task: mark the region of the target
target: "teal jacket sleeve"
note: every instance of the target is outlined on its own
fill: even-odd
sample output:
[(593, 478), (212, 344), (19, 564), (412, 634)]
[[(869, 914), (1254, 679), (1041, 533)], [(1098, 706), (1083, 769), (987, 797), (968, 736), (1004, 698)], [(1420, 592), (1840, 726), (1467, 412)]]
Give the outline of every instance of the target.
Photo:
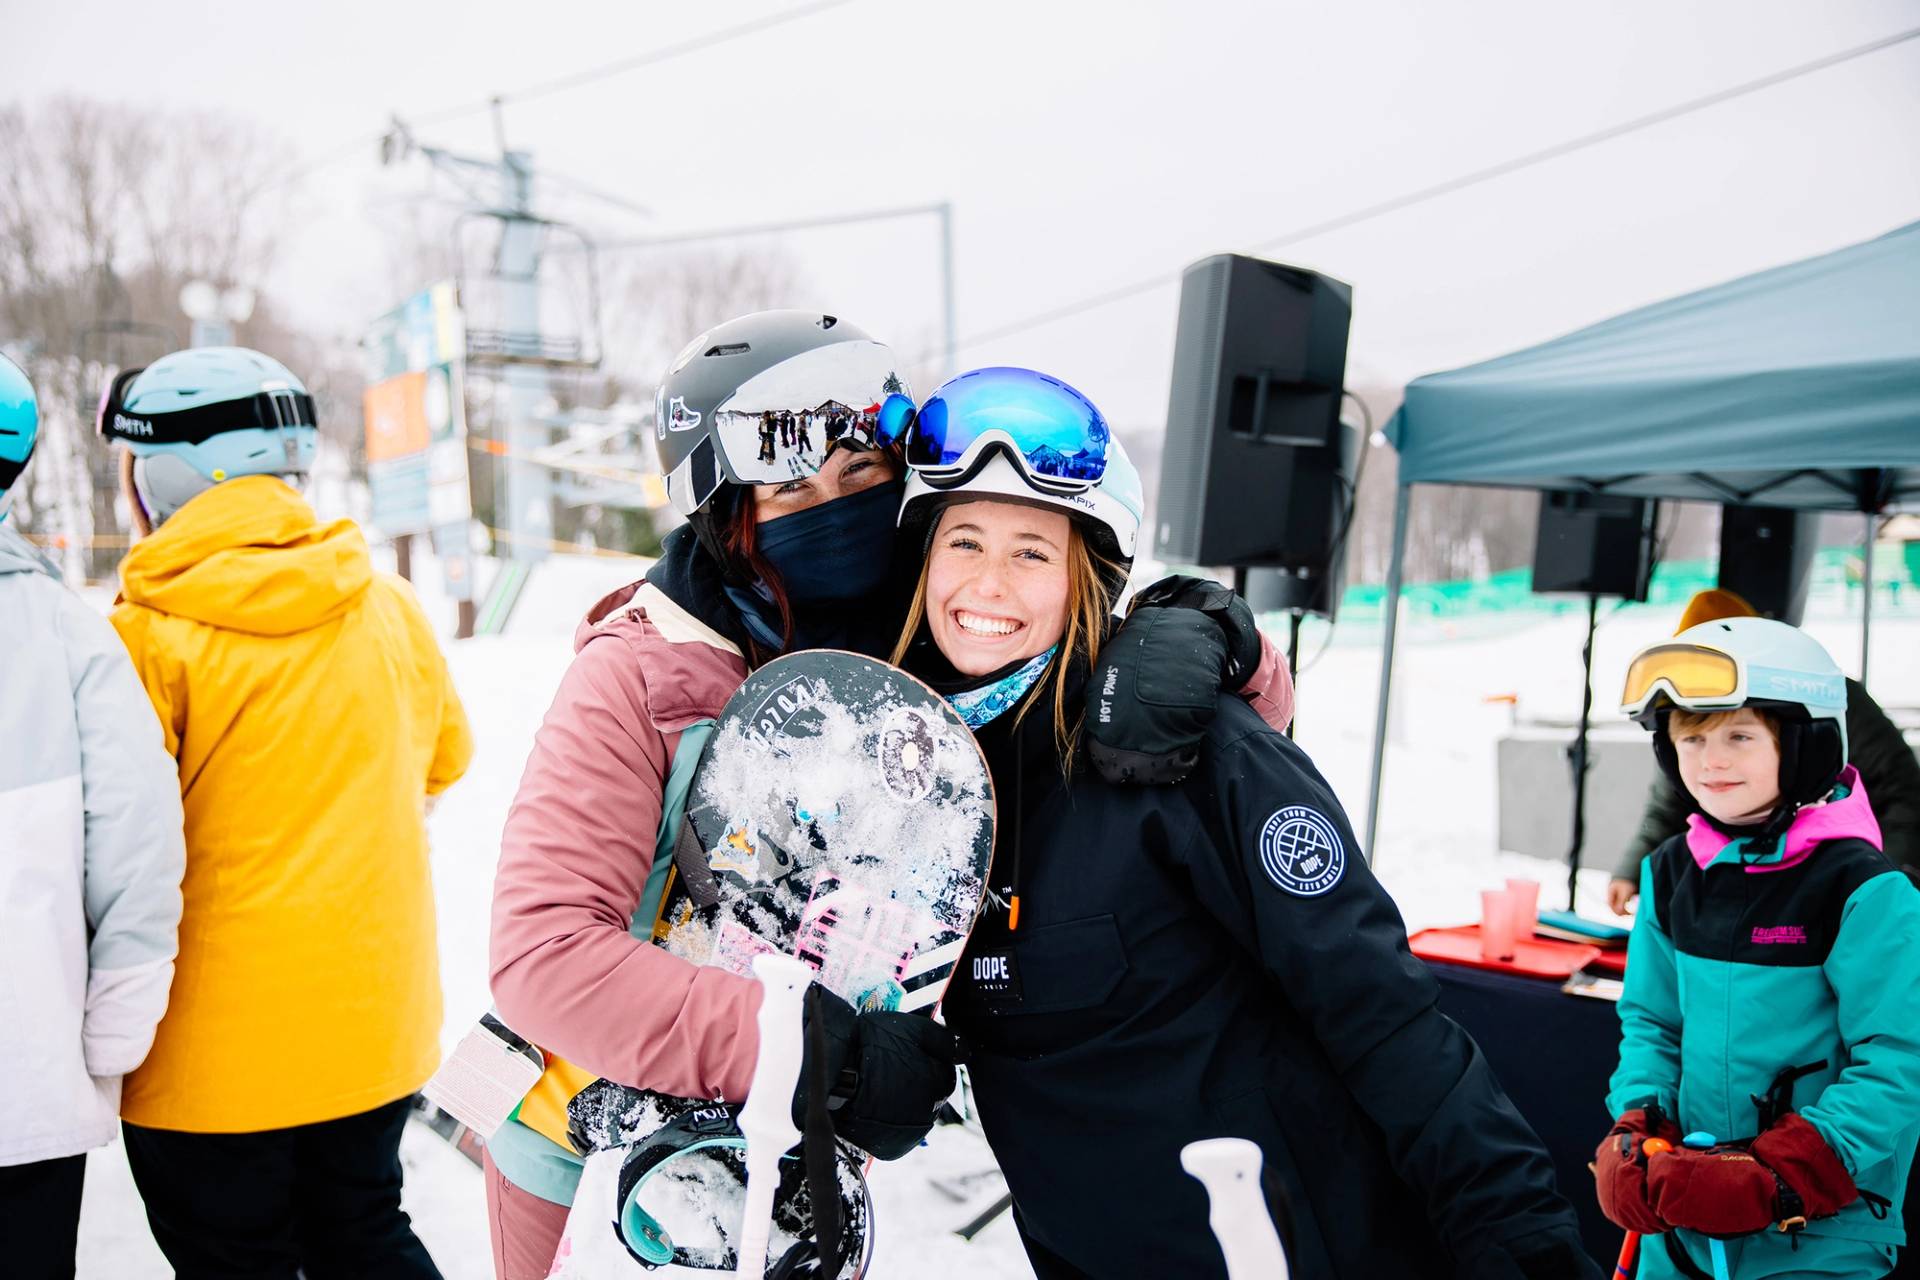
[(1865, 881), (1850, 897), (1842, 913), (1840, 930), (1824, 968), (1837, 1000), (1839, 1032), (1847, 1048), (1848, 1064), (1813, 1104), (1801, 1110), (1854, 1174), (1893, 1157), (1897, 1140), (1920, 1123), (1920, 892), (1905, 875), (1890, 872)]
[(1659, 850), (1644, 861), (1641, 871), (1640, 904), (1629, 941), (1624, 991), (1617, 1007), (1622, 1033), (1619, 1064), (1611, 1079), (1607, 1103), (1613, 1116), (1656, 1099), (1671, 1115), (1678, 1115), (1681, 1015), (1678, 996), (1676, 953), (1670, 937), (1660, 922), (1654, 887), (1654, 861), (1661, 855)]

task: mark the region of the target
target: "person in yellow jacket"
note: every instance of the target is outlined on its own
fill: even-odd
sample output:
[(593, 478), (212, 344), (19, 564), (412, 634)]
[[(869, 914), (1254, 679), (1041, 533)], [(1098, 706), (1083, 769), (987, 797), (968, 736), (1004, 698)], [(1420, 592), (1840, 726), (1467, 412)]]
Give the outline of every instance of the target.
[(101, 407), (101, 433), (125, 443), (121, 480), (143, 535), (124, 561), (113, 620), (157, 712), (182, 785), (187, 858), (173, 995), (144, 1064), (127, 1077), (121, 1106), (128, 1157), (158, 1245), (181, 1276), (438, 1276), (400, 1205), (399, 1143), (411, 1096), (437, 1066), (442, 1010), (424, 813), (428, 799), (462, 776), (472, 753), (468, 724), (429, 624), (407, 584), (373, 571), (364, 537), (351, 521), (322, 522), (288, 481), (310, 469), (316, 435), (311, 397), (283, 365), (250, 350), (214, 347), (177, 353), (117, 377)]

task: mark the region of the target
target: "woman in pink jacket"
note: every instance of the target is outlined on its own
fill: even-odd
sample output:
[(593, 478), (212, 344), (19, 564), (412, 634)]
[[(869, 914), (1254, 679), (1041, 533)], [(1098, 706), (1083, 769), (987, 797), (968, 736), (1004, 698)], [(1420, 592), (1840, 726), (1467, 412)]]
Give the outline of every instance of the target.
[[(893, 439), (913, 411), (891, 350), (836, 317), (787, 310), (741, 317), (701, 334), (676, 357), (656, 397), (656, 437), (671, 502), (689, 521), (671, 534), (648, 577), (597, 602), (576, 632), (576, 654), (539, 732), (506, 825), (494, 894), (490, 956), (493, 999), (507, 1024), (564, 1062), (556, 1062), (489, 1149), (486, 1177), (495, 1266), (502, 1280), (546, 1277), (578, 1175), (578, 1157), (564, 1147), (564, 1099), (594, 1077), (686, 1097), (743, 1099), (757, 1050), (758, 984), (717, 969), (694, 966), (633, 936), (629, 927), (653, 863), (666, 776), (684, 729), (716, 714), (752, 668), (796, 648), (836, 647), (885, 656), (906, 604), (894, 571), (894, 525), (903, 487)], [(838, 1050), (859, 1067), (857, 1092), (833, 1114), (840, 1136), (881, 1156), (904, 1154), (926, 1131), (954, 1084), (952, 1044), (944, 1026), (913, 1014), (854, 1012), (843, 1005), (831, 1013)], [(1244, 693), (1271, 722), (1284, 723), (1291, 699), (1285, 671), (1242, 607), (1183, 618), (1224, 640), (1175, 650), (1165, 642), (1179, 627), (1155, 628), (1166, 657), (1187, 662), (1210, 689), (1247, 674)], [(765, 414), (810, 411), (831, 401), (854, 408), (856, 426), (817, 448), (778, 440), (769, 460), (760, 428)], [(1152, 707), (1115, 719), (1138, 739), (1114, 743), (1131, 763), (1197, 738), (1206, 726), (1155, 722)], [(1186, 601), (1177, 593), (1159, 593), (1166, 614)]]

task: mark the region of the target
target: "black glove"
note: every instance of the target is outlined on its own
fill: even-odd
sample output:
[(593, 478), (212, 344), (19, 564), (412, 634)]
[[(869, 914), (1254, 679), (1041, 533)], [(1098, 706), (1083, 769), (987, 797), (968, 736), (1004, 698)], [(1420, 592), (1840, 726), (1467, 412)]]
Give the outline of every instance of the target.
[(1186, 776), (1198, 761), (1200, 743), (1214, 714), (1219, 693), (1241, 689), (1260, 663), (1261, 639), (1250, 609), (1239, 596), (1217, 583), (1187, 576), (1172, 576), (1138, 593), (1122, 626), (1103, 648), (1086, 690), (1089, 752), (1102, 777), (1115, 785), (1176, 783)]
[[(922, 1014), (880, 1011), (857, 1012), (843, 999), (816, 985), (809, 993), (805, 1009), (805, 1053), (793, 1107), (794, 1123), (804, 1128), (808, 1083), (818, 1076), (828, 1081), (830, 1118), (836, 1135), (882, 1160), (896, 1159), (916, 1148), (934, 1124), (937, 1112), (956, 1087), (954, 1039), (949, 1029)], [(817, 1024), (825, 1036), (813, 1034)]]
[(1137, 592), (1129, 604), (1129, 618), (1146, 608), (1189, 609), (1205, 615), (1219, 627), (1226, 645), (1227, 660), (1218, 687), (1225, 692), (1237, 692), (1253, 676), (1262, 655), (1262, 639), (1251, 609), (1240, 595), (1215, 581), (1186, 575), (1170, 575)]

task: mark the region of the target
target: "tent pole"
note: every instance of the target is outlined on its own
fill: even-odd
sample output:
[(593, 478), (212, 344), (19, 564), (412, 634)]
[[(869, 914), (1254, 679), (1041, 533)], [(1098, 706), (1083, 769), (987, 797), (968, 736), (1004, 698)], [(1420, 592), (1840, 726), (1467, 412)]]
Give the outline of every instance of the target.
[(1590, 721), (1593, 698), (1593, 653), (1597, 622), (1598, 593), (1589, 592), (1586, 637), (1583, 653), (1583, 700), (1576, 738), (1568, 750), (1572, 779), (1571, 841), (1568, 856), (1568, 911), (1577, 914), (1577, 884), (1585, 836), (1585, 811), (1586, 785), (1589, 768)]
[(1875, 513), (1865, 512), (1862, 580), (1863, 586), (1863, 606), (1859, 680), (1862, 686), (1866, 687), (1868, 676), (1869, 645), (1872, 609), (1872, 594), (1874, 582)]
[(1401, 594), (1411, 485), (1405, 483), (1397, 485), (1392, 547), (1386, 597), (1382, 663), (1372, 756), (1364, 855), (1370, 866), (1373, 862), (1378, 825), (1393, 662), (1395, 651), (1398, 608)]

